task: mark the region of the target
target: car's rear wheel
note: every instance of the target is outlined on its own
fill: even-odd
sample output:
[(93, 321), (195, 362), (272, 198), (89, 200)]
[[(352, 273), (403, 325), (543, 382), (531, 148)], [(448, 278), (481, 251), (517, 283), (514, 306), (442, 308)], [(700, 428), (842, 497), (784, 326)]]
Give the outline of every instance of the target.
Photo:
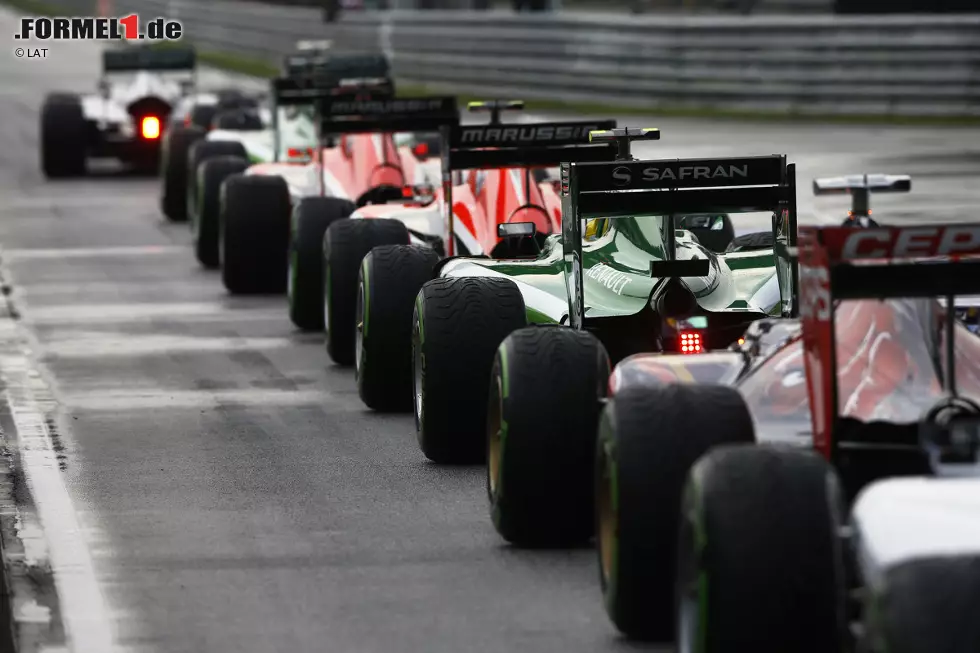
[(199, 167), (200, 209), (196, 220), (193, 225), (193, 232), (195, 255), (202, 266), (209, 269), (217, 269), (220, 264), (219, 250), (221, 193), (223, 183), (230, 175), (242, 173), (249, 167), (248, 161), (234, 155), (223, 155), (206, 159)]
[(675, 573), (681, 497), (687, 473), (700, 457), (717, 445), (754, 442), (754, 427), (744, 400), (735, 389), (723, 386), (668, 384), (660, 386), (624, 388), (607, 401), (599, 422), (595, 474), (596, 536), (604, 605), (614, 625), (626, 635), (636, 639), (670, 641), (674, 635)]
[(201, 200), (198, 182), (199, 176), (199, 166), (207, 159), (219, 156), (236, 156), (248, 161), (248, 155), (243, 145), (237, 141), (220, 141), (198, 140), (189, 147), (187, 155), (186, 192), (186, 213), (193, 229), (198, 217), (198, 213)]
[(161, 208), (164, 215), (173, 222), (182, 222), (187, 220), (188, 153), (192, 145), (205, 137), (205, 131), (198, 127), (176, 127), (165, 134), (162, 152), (162, 183)]
[(316, 196), (303, 198), (294, 209), (292, 219), (289, 264), (289, 279), (288, 294), (290, 319), (300, 330), (319, 331), (324, 329), (324, 295), (323, 244), (325, 231), (333, 222), (349, 217), (356, 207), (350, 201), (337, 198)]
[(840, 653), (845, 650), (846, 622), (845, 606), (846, 592), (842, 531), (843, 499), (840, 485), (831, 467), (813, 452), (762, 446), (726, 446), (711, 451), (692, 468), (683, 495), (678, 549), (677, 604), (679, 653), (749, 651), (756, 653)]
[(87, 127), (80, 99), (76, 94), (56, 93), (47, 96), (42, 106), (40, 120), (40, 159), (42, 171), (49, 179), (77, 177), (86, 173)]
[(413, 318), (413, 389), (417, 434), (422, 453), (432, 461), (445, 464), (477, 463), (485, 460), (489, 388), (494, 357), (501, 342), (512, 332), (527, 325), (524, 299), (515, 282), (506, 278), (462, 277), (458, 278), (436, 278), (424, 284), (417, 298)]
[(281, 177), (237, 174), (227, 178), (224, 183), (225, 192), (220, 212), (220, 258), (222, 266), (222, 280), (227, 290), (233, 294), (275, 294), (285, 292), (287, 283), (287, 263), (289, 239), (290, 199), (287, 183)]
[(357, 306), (355, 320), (357, 324), (356, 373), (359, 395), (366, 406), (379, 411), (409, 411), (412, 405), (412, 318), (416, 298), (423, 285), (433, 278), (439, 255), (430, 248), (413, 245), (388, 245), (374, 248), (363, 258), (358, 281)]
[(559, 326), (532, 326), (510, 333), (497, 350), (490, 381), (487, 429), (487, 486), (493, 524), (506, 541), (519, 546), (575, 546), (588, 542), (594, 531), (593, 475), (596, 431), (601, 407), (600, 399), (606, 395), (611, 364), (602, 344), (590, 333)]
[(326, 347), (331, 359), (339, 365), (354, 365), (356, 360), (356, 311), (359, 274), (363, 258), (375, 247), (384, 245), (409, 244), (410, 236), (404, 223), (390, 219), (343, 219), (332, 222), (326, 229), (323, 242), (324, 305), (324, 322), (326, 330)]

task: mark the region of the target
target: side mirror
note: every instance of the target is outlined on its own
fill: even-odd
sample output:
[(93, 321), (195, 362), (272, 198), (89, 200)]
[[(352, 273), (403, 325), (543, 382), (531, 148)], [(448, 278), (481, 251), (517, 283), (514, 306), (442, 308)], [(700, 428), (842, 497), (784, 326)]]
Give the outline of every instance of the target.
[(498, 224), (497, 231), (498, 238), (508, 238), (533, 237), (536, 233), (536, 225), (532, 222), (516, 222), (514, 223), (506, 223)]

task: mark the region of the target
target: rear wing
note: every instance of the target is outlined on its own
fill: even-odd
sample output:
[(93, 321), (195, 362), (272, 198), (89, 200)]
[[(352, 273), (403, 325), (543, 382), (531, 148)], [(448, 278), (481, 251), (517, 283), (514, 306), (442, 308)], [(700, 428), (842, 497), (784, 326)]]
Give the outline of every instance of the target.
[(313, 104), (335, 98), (351, 96), (358, 94), (373, 98), (393, 96), (394, 90), (391, 81), (385, 78), (375, 79), (345, 79), (331, 74), (312, 74), (312, 75), (280, 77), (272, 81), (272, 94), (274, 103), (278, 106), (285, 106), (303, 104)]
[(931, 297), (946, 297), (946, 390), (955, 395), (954, 319), (955, 295), (980, 294), (980, 223), (957, 224), (869, 228), (832, 227), (828, 228), (803, 227), (799, 235), (799, 252), (803, 337), (815, 448), (834, 461), (842, 445), (835, 436), (838, 425), (837, 367), (835, 331), (835, 311), (838, 300)]
[(172, 71), (192, 71), (196, 69), (196, 51), (192, 48), (156, 49), (141, 47), (130, 47), (103, 50), (102, 57), (103, 74), (113, 73), (145, 71), (161, 72)]
[(544, 167), (554, 167), (566, 162), (607, 162), (615, 160), (617, 150), (613, 144), (591, 142), (589, 136), (592, 131), (615, 129), (616, 120), (601, 121), (556, 122), (538, 123), (474, 125), (459, 126), (453, 129), (450, 138), (447, 164), (450, 170), (539, 166)]
[(906, 193), (911, 191), (911, 177), (907, 175), (865, 174), (814, 179), (813, 191), (816, 196), (850, 194), (852, 198), (851, 216), (871, 215), (870, 197), (871, 193)]
[(321, 106), (319, 125), (322, 134), (380, 133), (444, 131), (444, 139), (449, 140), (449, 129), (459, 124), (459, 114), (456, 97), (450, 96), (438, 96), (411, 98), (381, 98), (353, 96), (325, 100)]

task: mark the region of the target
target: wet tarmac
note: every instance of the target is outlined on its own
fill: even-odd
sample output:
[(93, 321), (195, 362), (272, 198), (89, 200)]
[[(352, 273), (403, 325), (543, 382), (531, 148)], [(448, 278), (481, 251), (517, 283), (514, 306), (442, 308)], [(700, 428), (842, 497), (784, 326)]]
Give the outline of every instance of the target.
[[(7, 292), (0, 306), (0, 368), (5, 402), (0, 418), (12, 471), (0, 507), (8, 550), (21, 553), (15, 599), (24, 638), (57, 643), (67, 637), (72, 651), (88, 653), (111, 650), (180, 653), (328, 653), (587, 652), (642, 649), (618, 639), (602, 611), (593, 551), (521, 552), (501, 545), (488, 519), (482, 468), (437, 468), (419, 454), (410, 416), (374, 416), (358, 401), (351, 371), (330, 366), (319, 335), (298, 334), (287, 320), (285, 298), (230, 298), (215, 275), (196, 266), (186, 225), (167, 224), (159, 214), (158, 182), (106, 174), (82, 181), (47, 182), (38, 171), (37, 111), (46, 90), (90, 90), (98, 72), (98, 49), (85, 44), (59, 43), (44, 60), (0, 59), (0, 270)], [(640, 153), (664, 158), (784, 153), (799, 163), (801, 217), (805, 221), (837, 220), (847, 208), (846, 198), (812, 200), (809, 183), (813, 176), (864, 172), (915, 173), (913, 194), (875, 199), (876, 216), (885, 221), (975, 219), (980, 169), (980, 129), (882, 128), (644, 119), (620, 123), (662, 128), (663, 139)], [(765, 221), (740, 224), (740, 231), (765, 226)]]

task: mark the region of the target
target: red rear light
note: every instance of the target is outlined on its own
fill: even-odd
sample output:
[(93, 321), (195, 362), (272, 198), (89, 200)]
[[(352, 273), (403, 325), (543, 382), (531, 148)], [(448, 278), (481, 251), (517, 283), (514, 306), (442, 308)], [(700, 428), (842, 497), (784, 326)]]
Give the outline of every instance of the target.
[(287, 158), (312, 158), (314, 153), (313, 148), (287, 148)]
[(147, 116), (142, 118), (141, 123), (141, 134), (144, 139), (153, 140), (160, 137), (161, 127), (159, 118), (152, 116)]
[(414, 188), (411, 186), (403, 186), (402, 193), (403, 198), (413, 198), (415, 195)]
[(681, 354), (697, 354), (703, 352), (703, 347), (702, 336), (700, 332), (695, 331), (693, 332), (680, 332), (678, 342)]
[(428, 143), (423, 142), (415, 145), (412, 149), (415, 156), (420, 159), (428, 158), (430, 150)]

